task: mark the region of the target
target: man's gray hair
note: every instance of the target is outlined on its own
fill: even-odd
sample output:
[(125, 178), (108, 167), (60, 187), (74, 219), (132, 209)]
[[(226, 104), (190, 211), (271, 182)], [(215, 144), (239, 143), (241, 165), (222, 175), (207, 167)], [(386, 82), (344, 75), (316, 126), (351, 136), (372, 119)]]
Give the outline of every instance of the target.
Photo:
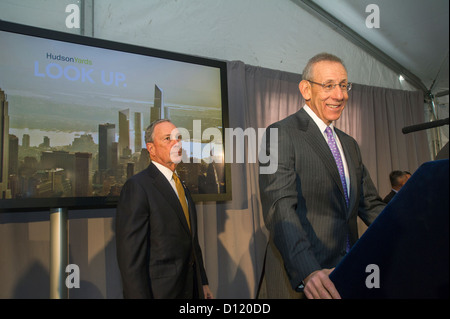
[(346, 68), (342, 60), (338, 57), (332, 54), (324, 52), (325, 53), (320, 53), (311, 58), (308, 62), (303, 71), (302, 76), (302, 80), (313, 80), (313, 67), (316, 63), (324, 61), (336, 62), (342, 64), (346, 70)]
[(160, 119), (153, 121), (147, 128), (145, 132), (145, 144), (153, 142), (154, 138), (154, 129), (156, 125), (164, 122), (168, 122), (173, 123), (168, 119)]

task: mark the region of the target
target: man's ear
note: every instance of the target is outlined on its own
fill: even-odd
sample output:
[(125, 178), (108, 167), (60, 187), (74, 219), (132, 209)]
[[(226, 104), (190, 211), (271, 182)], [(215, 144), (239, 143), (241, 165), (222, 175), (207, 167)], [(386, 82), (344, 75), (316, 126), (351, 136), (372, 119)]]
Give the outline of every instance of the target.
[(304, 80), (302, 80), (299, 84), (299, 89), (302, 95), (306, 102), (307, 101), (311, 99), (311, 85), (308, 81)]
[(154, 144), (151, 142), (147, 143), (146, 142), (146, 147), (150, 155), (150, 156), (154, 155)]

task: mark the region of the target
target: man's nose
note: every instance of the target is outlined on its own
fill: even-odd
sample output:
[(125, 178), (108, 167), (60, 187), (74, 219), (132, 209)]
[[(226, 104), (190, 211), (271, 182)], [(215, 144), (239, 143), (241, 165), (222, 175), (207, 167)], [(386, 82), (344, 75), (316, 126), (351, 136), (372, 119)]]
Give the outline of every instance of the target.
[(181, 138), (174, 138), (176, 139), (172, 139), (171, 142), (172, 146), (177, 146), (181, 147)]
[(343, 91), (340, 87), (339, 85), (336, 85), (332, 91), (331, 97), (334, 99), (339, 100), (343, 100), (346, 95), (348, 94), (347, 91)]

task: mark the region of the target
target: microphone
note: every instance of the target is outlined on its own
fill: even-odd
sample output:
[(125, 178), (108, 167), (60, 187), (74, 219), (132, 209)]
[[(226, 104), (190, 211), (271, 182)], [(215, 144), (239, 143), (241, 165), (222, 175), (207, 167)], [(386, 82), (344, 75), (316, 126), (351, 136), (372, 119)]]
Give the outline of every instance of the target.
[(423, 130), (450, 124), (449, 123), (449, 118), (445, 118), (447, 119), (438, 120), (430, 122), (409, 126), (402, 128), (403, 135), (404, 134)]

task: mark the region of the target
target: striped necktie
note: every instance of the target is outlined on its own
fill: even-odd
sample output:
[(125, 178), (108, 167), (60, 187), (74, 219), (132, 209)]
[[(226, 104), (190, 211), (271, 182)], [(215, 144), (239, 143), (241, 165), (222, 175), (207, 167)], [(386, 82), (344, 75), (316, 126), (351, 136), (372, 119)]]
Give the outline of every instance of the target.
[(325, 131), (327, 135), (328, 140), (328, 144), (335, 160), (339, 173), (344, 192), (344, 195), (347, 207), (348, 207), (349, 204), (348, 193), (344, 170), (343, 163), (340, 153), (333, 135), (332, 129), (328, 126)]
[[(339, 173), (344, 192), (345, 202), (346, 202), (346, 206), (348, 209), (349, 203), (347, 184), (345, 178), (345, 174), (344, 170), (343, 163), (340, 153), (333, 135), (332, 129), (328, 126), (325, 130), (326, 134), (327, 134), (328, 144), (335, 160)], [(346, 252), (347, 252), (351, 249), (349, 237), (347, 234), (347, 239)]]

